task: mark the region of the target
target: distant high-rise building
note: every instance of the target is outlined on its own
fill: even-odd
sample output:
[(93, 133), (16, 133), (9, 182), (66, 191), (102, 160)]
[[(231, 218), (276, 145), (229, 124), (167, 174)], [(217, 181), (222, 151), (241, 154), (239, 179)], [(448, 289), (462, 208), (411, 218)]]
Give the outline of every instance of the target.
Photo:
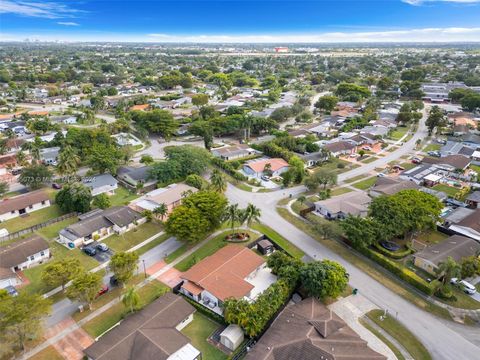
[(289, 49), (287, 48), (289, 47), (275, 47), (275, 52), (278, 53), (287, 53)]

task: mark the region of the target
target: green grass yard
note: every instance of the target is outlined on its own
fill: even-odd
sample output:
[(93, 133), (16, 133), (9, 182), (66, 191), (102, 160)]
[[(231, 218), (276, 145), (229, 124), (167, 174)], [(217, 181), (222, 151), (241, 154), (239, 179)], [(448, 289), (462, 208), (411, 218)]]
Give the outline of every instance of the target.
[(160, 224), (152, 221), (138, 226), (138, 227), (120, 235), (115, 234), (109, 237), (103, 241), (107, 245), (116, 252), (125, 251), (136, 245), (157, 234), (163, 231), (163, 226)]
[(191, 340), (193, 346), (199, 350), (202, 354), (202, 359), (215, 360), (220, 360), (227, 359), (228, 356), (206, 341), (208, 338), (220, 325), (198, 312), (197, 311), (194, 315), (193, 321), (180, 331)]
[(128, 205), (129, 202), (139, 197), (140, 196), (136, 194), (123, 187), (119, 186), (115, 191), (115, 194), (109, 197), (112, 206)]
[(460, 190), (459, 188), (453, 187), (446, 185), (442, 184), (438, 184), (434, 186), (433, 185), (433, 189), (439, 191), (441, 191), (445, 193), (450, 197), (454, 197)]
[(62, 215), (62, 211), (60, 209), (57, 205), (54, 204), (46, 208), (32, 212), (23, 216), (11, 219), (4, 222), (0, 224), (0, 228), (5, 228), (11, 233), (27, 228), (60, 216)]
[(291, 255), (297, 258), (302, 258), (305, 254), (304, 252), (291, 243), (285, 238), (279, 234), (271, 228), (263, 224), (259, 223), (252, 224), (252, 229), (259, 231), (267, 236), (283, 248), (287, 252)]
[(383, 320), (380, 320), (380, 316), (384, 314), (382, 310), (373, 310), (366, 314), (371, 320), (399, 342), (408, 352), (412, 357), (414, 359), (428, 360), (432, 358), (428, 351), (420, 341), (406, 328), (399, 322), (389, 315)]
[(354, 187), (361, 190), (366, 190), (373, 186), (376, 182), (377, 181), (377, 177), (373, 176), (375, 177), (371, 177), (356, 183), (352, 185)]
[(438, 151), (440, 150), (442, 146), (439, 144), (438, 144), (433, 143), (429, 144), (422, 149), (422, 151), (426, 152), (431, 151)]
[(50, 225), (46, 227), (40, 229), (36, 231), (36, 233), (48, 240), (52, 240), (56, 238), (57, 238), (59, 231), (71, 224), (76, 223), (79, 219), (75, 216), (56, 223)]
[(390, 133), (389, 138), (396, 141), (400, 140), (408, 131), (410, 129), (407, 127), (397, 127)]
[(340, 187), (331, 190), (331, 195), (332, 197), (340, 195), (353, 191), (353, 190), (347, 187)]

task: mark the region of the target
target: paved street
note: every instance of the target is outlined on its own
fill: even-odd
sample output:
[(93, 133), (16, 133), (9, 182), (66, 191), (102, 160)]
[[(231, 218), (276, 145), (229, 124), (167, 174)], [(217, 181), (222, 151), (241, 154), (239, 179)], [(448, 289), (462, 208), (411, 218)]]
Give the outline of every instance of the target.
[[(436, 317), (429, 313), (422, 310), (370, 277), (361, 270), (346, 261), (338, 255), (297, 228), (281, 217), (276, 210), (276, 203), (290, 194), (294, 196), (304, 191), (304, 186), (298, 186), (290, 189), (267, 193), (252, 193), (243, 191), (229, 184), (227, 191), (227, 196), (232, 203), (237, 203), (244, 208), (249, 202), (261, 209), (262, 213), (261, 221), (274, 229), (310, 256), (317, 259), (328, 258), (336, 261), (345, 266), (350, 275), (351, 286), (358, 288), (361, 294), (379, 307), (388, 309), (391, 314), (398, 314), (398, 319), (414, 333), (424, 344), (435, 359), (446, 359), (471, 360), (480, 358), (480, 329), (453, 323)], [(419, 125), (419, 129), (413, 138), (396, 151), (376, 161), (345, 173), (341, 175), (342, 180), (363, 174), (400, 157), (414, 149), (416, 140), (426, 136), (426, 131), (423, 119)]]
[[(165, 256), (171, 253), (180, 247), (181, 243), (172, 237), (155, 247), (146, 252), (140, 256), (138, 271), (143, 273), (143, 261), (145, 261), (145, 267), (148, 268), (157, 263), (162, 261)], [(73, 302), (68, 299), (64, 299), (58, 302), (57, 302), (52, 305), (52, 313), (46, 320), (46, 326), (47, 328), (52, 326), (67, 318), (76, 311), (79, 305), (77, 302)], [(109, 271), (103, 278), (103, 284), (109, 284), (109, 279), (112, 274)]]

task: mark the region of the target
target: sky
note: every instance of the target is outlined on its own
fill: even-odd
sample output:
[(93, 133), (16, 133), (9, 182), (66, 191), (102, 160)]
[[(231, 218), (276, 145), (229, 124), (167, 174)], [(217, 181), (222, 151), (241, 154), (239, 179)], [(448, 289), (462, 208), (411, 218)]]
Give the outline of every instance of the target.
[(480, 42), (480, 0), (386, 0), (366, 1), (338, 0), (334, 1), (320, 0), (301, 1), (263, 0), (170, 1), (144, 0), (63, 0), (50, 1), (28, 0), (0, 0), (0, 41), (22, 41), (26, 39), (48, 41), (185, 42), (214, 43), (300, 43), (391, 42)]

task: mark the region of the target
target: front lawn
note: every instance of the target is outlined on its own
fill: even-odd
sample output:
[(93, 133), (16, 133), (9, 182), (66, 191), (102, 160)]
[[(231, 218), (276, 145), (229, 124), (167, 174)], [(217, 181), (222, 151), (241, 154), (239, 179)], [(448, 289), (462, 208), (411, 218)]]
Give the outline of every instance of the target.
[[(83, 325), (82, 327), (91, 337), (96, 338), (112, 327), (127, 315), (127, 311), (122, 303), (118, 303)], [(149, 304), (170, 290), (167, 286), (156, 280), (153, 281), (138, 289), (137, 291), (139, 295), (140, 299), (139, 307), (143, 307)]]
[(408, 352), (412, 357), (414, 359), (428, 360), (432, 358), (428, 351), (420, 341), (402, 324), (389, 315), (381, 321), (380, 317), (385, 313), (381, 310), (373, 310), (366, 314), (371, 320), (399, 342)]
[(218, 329), (220, 325), (198, 312), (196, 312), (191, 323), (186, 326), (186, 327), (180, 331), (191, 340), (192, 345), (200, 351), (203, 359), (214, 360), (220, 360), (227, 359), (228, 356), (209, 343), (207, 341), (208, 337), (216, 330)]
[(418, 240), (425, 244), (429, 245), (430, 244), (435, 244), (444, 241), (447, 237), (448, 239), (448, 235), (445, 234), (435, 230), (431, 230), (429, 231), (420, 233), (420, 234), (416, 236), (417, 240)]
[(0, 223), (0, 228), (5, 228), (11, 233), (24, 229), (28, 228), (34, 225), (45, 222), (51, 219), (61, 216), (62, 212), (57, 205), (54, 204), (46, 208), (32, 212), (23, 216), (11, 219), (4, 222)]
[(102, 242), (106, 244), (112, 249), (117, 252), (125, 251), (138, 244), (159, 233), (164, 230), (161, 224), (151, 221), (153, 222), (148, 222), (138, 226), (138, 227), (127, 232), (119, 235), (115, 234), (110, 236)]
[(62, 360), (64, 359), (62, 355), (52, 346), (54, 345), (50, 345), (43, 350), (39, 352), (35, 355), (29, 358), (32, 360)]
[(422, 151), (426, 152), (433, 151), (439, 151), (441, 149), (441, 145), (439, 144), (438, 144), (433, 143), (429, 144), (422, 149)]
[(78, 221), (78, 218), (75, 216), (72, 217), (64, 220), (50, 225), (46, 227), (40, 229), (35, 232), (47, 240), (52, 240), (58, 237), (58, 235), (59, 231), (68, 226)]
[(123, 187), (119, 186), (115, 191), (115, 194), (109, 197), (111, 204), (111, 206), (116, 206), (127, 205), (133, 200), (139, 197), (140, 196), (136, 194)]
[(434, 190), (441, 191), (447, 194), (448, 196), (453, 198), (460, 190), (459, 188), (453, 187), (446, 185), (442, 184), (438, 184), (434, 186), (433, 187)]
[[(50, 261), (60, 260), (66, 258), (77, 258), (86, 270), (91, 270), (100, 264), (97, 261), (83, 253), (82, 253), (80, 249), (74, 249), (70, 250), (57, 242), (51, 241), (50, 244), (50, 250), (53, 257)], [(32, 293), (44, 293), (53, 289), (42, 282), (41, 275), (47, 263), (24, 270), (23, 272), (30, 282), (29, 284), (22, 288), (25, 291)]]
[(259, 223), (252, 224), (252, 229), (256, 230), (266, 235), (281, 247), (288, 253), (294, 257), (298, 258), (302, 258), (305, 254), (305, 253), (271, 228), (263, 224)]
[(361, 190), (366, 190), (373, 186), (376, 182), (377, 181), (377, 177), (371, 177), (356, 183), (352, 185), (354, 187)]
[(397, 127), (390, 133), (389, 138), (396, 141), (400, 140), (408, 131), (410, 129), (407, 127)]
[(331, 194), (332, 197), (337, 196), (353, 191), (353, 190), (347, 187), (340, 187), (338, 188), (332, 189), (330, 194)]
[(474, 171), (478, 174), (480, 175), (480, 166), (471, 164), (469, 167), (470, 169)]

